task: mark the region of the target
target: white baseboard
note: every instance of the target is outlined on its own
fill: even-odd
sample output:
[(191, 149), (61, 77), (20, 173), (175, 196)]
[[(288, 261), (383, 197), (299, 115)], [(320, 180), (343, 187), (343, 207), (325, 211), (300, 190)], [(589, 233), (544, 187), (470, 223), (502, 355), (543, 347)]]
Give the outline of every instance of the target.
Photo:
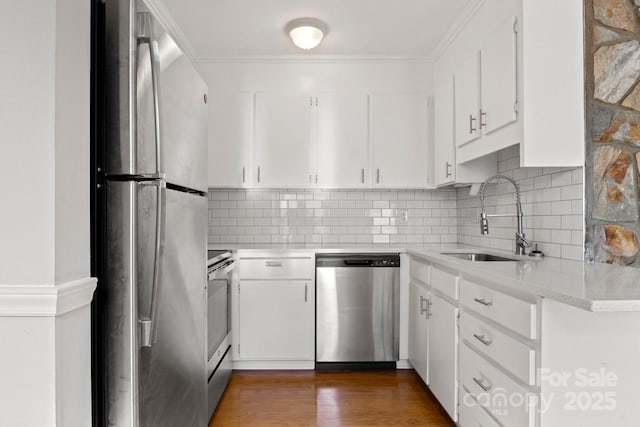
[(0, 317), (56, 317), (83, 307), (91, 303), (98, 279), (88, 277), (70, 282), (54, 285), (6, 285), (0, 284)]

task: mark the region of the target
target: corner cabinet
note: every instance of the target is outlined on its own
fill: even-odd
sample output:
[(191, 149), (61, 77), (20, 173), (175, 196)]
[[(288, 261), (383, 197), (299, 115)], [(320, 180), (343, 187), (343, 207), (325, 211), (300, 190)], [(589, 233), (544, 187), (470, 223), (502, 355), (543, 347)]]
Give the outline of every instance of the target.
[(408, 358), (416, 373), (421, 377), (425, 384), (429, 384), (428, 361), (428, 351), (429, 347), (427, 307), (429, 300), (428, 290), (413, 279), (410, 284), (409, 307), (409, 327)]
[(373, 187), (394, 188), (424, 188), (432, 186), (430, 177), (429, 156), (429, 100), (426, 93), (416, 92), (374, 93), (371, 98), (371, 135), (372, 159), (372, 179)]
[(315, 265), (313, 252), (299, 252), (257, 253), (253, 251), (239, 251), (239, 282), (232, 296), (232, 312), (233, 356), (235, 369), (313, 369), (315, 356)]
[[(454, 135), (457, 166), (470, 164), (509, 146), (520, 144), (521, 167), (583, 166), (584, 160), (584, 115), (583, 2), (579, 0), (566, 0), (560, 8), (557, 1), (545, 0), (530, 2), (519, 0), (487, 0), (480, 5), (438, 59), (435, 66), (436, 104), (448, 105), (450, 96), (437, 87), (443, 84), (448, 85), (449, 75), (454, 77)], [(451, 182), (450, 177), (442, 178), (441, 173), (436, 176), (436, 183), (442, 184)], [(436, 168), (443, 168), (438, 164), (444, 158), (442, 154), (436, 154)], [(436, 121), (436, 148), (439, 134)], [(549, 16), (548, 11), (553, 9), (554, 13)], [(455, 182), (465, 182), (456, 177)]]
[(453, 420), (457, 422), (458, 412), (458, 323), (459, 311), (456, 301), (458, 297), (458, 281), (455, 276), (436, 268), (427, 265), (413, 258), (410, 267), (411, 273), (409, 299), (409, 360), (415, 370)]
[(454, 94), (454, 78), (452, 73), (436, 77), (434, 100), (434, 156), (433, 169), (435, 186), (443, 186), (460, 183), (464, 184), (482, 182), (487, 178), (497, 173), (497, 154), (492, 154), (485, 156), (470, 163), (460, 164), (456, 163), (455, 127)]

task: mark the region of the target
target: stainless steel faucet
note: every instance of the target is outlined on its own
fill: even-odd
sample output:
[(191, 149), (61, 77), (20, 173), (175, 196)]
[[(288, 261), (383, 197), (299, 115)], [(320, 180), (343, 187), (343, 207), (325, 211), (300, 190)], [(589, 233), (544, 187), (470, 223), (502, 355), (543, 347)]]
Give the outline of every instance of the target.
[[(481, 235), (489, 235), (489, 230), (488, 217), (517, 217), (517, 230), (515, 234), (515, 241), (516, 245), (515, 250), (515, 254), (520, 255), (525, 255), (526, 249), (531, 246), (531, 242), (526, 239), (523, 230), (523, 215), (521, 203), (521, 195), (519, 185), (510, 177), (503, 175), (494, 175), (485, 180), (480, 187), (479, 194), (481, 202), (481, 212), (480, 217)], [(508, 181), (514, 186), (516, 195), (516, 214), (485, 214), (484, 198), (484, 194), (487, 184), (498, 181), (501, 180)]]

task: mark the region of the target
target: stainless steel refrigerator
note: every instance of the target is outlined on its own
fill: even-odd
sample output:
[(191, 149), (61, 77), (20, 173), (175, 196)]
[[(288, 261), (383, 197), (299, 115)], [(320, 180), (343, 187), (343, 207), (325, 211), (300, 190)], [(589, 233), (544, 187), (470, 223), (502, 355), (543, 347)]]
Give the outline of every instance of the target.
[(95, 114), (104, 131), (97, 163), (99, 209), (97, 230), (100, 235), (99, 303), (93, 308), (98, 311), (99, 325), (94, 328), (94, 350), (101, 353), (94, 365), (94, 380), (99, 391), (94, 390), (95, 404), (102, 406), (93, 424), (120, 427), (207, 426), (206, 275), (207, 198), (207, 87), (190, 62), (143, 2), (134, 0), (105, 0), (94, 36), (101, 40), (95, 62), (101, 70), (97, 79), (101, 113)]

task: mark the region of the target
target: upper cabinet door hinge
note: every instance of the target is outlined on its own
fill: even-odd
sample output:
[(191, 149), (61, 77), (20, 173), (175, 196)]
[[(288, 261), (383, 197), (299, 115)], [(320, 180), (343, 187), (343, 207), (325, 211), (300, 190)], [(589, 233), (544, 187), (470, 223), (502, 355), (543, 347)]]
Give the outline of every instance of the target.
[(518, 34), (519, 31), (518, 20), (516, 16), (514, 19), (513, 28), (513, 30), (515, 34)]

